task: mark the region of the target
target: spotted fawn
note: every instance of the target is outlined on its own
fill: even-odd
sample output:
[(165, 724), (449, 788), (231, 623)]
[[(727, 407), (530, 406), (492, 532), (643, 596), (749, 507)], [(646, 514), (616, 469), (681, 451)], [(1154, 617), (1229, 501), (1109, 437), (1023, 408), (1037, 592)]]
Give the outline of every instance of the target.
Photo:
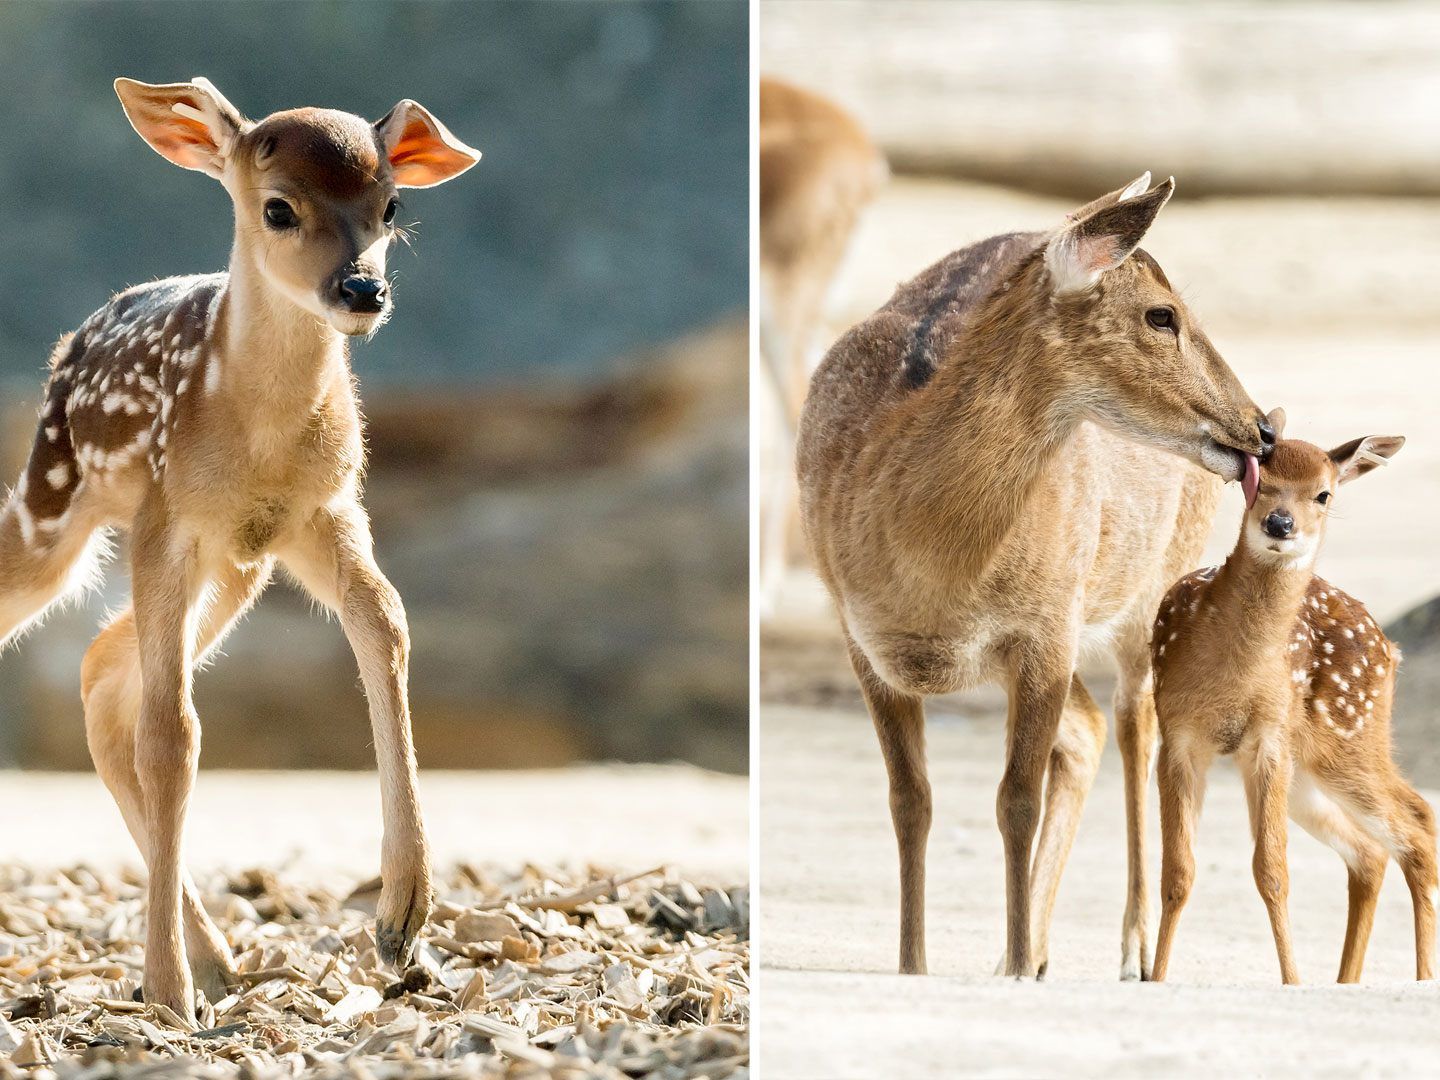
[[(1404, 445), (1401, 437), (1371, 436), (1325, 451), (1306, 442), (1282, 439), (1264, 464), (1248, 460), (1244, 482), (1247, 506), (1236, 548), (1222, 566), (1192, 573), (1178, 581), (1161, 602), (1152, 640), (1156, 704), (1162, 741), (1158, 768), (1163, 842), (1162, 913), (1153, 977), (1165, 978), (1177, 923), (1194, 881), (1193, 847), (1208, 768), (1216, 754), (1234, 754), (1244, 780), (1254, 838), (1253, 875), (1269, 914), (1284, 983), (1298, 983), (1288, 924), (1287, 816), (1342, 856), (1349, 873), (1349, 916), (1338, 976), (1340, 983), (1359, 980), (1388, 855), (1401, 864), (1414, 904), (1417, 979), (1433, 976), (1436, 890), (1436, 839), (1432, 808), (1400, 775), (1391, 757), (1390, 720), (1399, 653), (1361, 603), (1312, 572), (1338, 487), (1382, 465)], [(1277, 432), (1284, 428), (1279, 409), (1269, 417)]]
[(193, 1024), (196, 986), (214, 1000), (239, 983), (224, 939), (207, 914), (182, 861), (182, 835), (199, 753), (199, 727), (191, 699), (191, 673), (257, 598), (279, 563), (320, 602), (337, 613), (357, 659), (369, 706), (381, 780), (385, 828), (376, 939), (386, 960), (403, 962), (430, 910), (431, 890), (407, 704), (408, 636), (401, 599), (376, 565), (361, 495), (362, 430), (345, 337), (374, 333), (391, 310), (384, 261), (395, 236), (398, 188), (433, 186), (463, 172), (480, 158), (420, 105), (406, 99), (375, 124), (338, 110), (298, 109), (249, 122), (205, 79), (155, 86), (120, 78), (114, 86), (133, 128), (162, 157), (220, 180), (234, 203), (235, 232), (228, 273), (160, 280), (121, 292), (55, 347), (30, 461), (0, 513), (0, 646), (13, 639), (55, 603), (92, 580), (110, 528), (131, 531), (132, 602), (108, 623), (83, 659), (82, 692), (91, 755), (149, 866), (144, 996)]

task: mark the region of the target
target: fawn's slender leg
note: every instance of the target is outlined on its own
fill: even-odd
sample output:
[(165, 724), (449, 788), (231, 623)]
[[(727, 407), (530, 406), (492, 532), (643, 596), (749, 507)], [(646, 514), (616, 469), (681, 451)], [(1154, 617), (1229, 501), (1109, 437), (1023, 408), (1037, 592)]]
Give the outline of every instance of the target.
[(1300, 982), (1294, 959), (1288, 919), (1288, 867), (1287, 863), (1288, 789), (1293, 766), (1285, 749), (1273, 750), (1263, 747), (1245, 757), (1241, 762), (1255, 843), (1253, 870), (1255, 881), (1269, 915), (1284, 984), (1293, 985)]
[(149, 874), (145, 985), (146, 1000), (170, 1007), (183, 1023), (193, 1023), (194, 990), (182, 940), (183, 832), (199, 754), (199, 728), (191, 700), (191, 665), (193, 630), (202, 583), (193, 544), (178, 537), (166, 517), (161, 495), (151, 495), (135, 517), (132, 558), (133, 601), (142, 680), (140, 713), (136, 730), (135, 767), (142, 791)]
[(1149, 910), (1145, 825), (1147, 796), (1151, 769), (1156, 751), (1157, 727), (1147, 633), (1121, 662), (1120, 677), (1115, 696), (1116, 727), (1123, 768), (1127, 850), (1127, 897), (1122, 926), (1121, 980), (1148, 979), (1152, 975), (1148, 936)]
[(1437, 889), (1440, 885), (1437, 879), (1436, 829), (1434, 814), (1428, 802), (1396, 773), (1392, 772), (1384, 781), (1355, 794), (1355, 800), (1366, 813), (1369, 821), (1383, 821), (1394, 845), (1394, 855), (1401, 867), (1411, 894), (1414, 914), (1417, 980), (1432, 980), (1435, 976), (1436, 919)]
[(1038, 975), (1043, 976), (1048, 968), (1048, 935), (1061, 877), (1075, 837), (1084, 805), (1098, 770), (1105, 742), (1106, 718), (1078, 677), (1074, 676), (1061, 718), (1057, 737), (1050, 755), (1043, 820), (1031, 870), (1032, 948)]
[(1348, 907), (1347, 926), (1337, 981), (1341, 983), (1356, 983), (1360, 979), (1387, 861), (1386, 850), (1362, 830), (1324, 790), (1317, 787), (1315, 779), (1305, 770), (1297, 770), (1290, 789), (1289, 812), (1292, 819), (1313, 836), (1336, 851), (1346, 864), (1348, 879)]
[(1151, 979), (1156, 982), (1165, 980), (1179, 918), (1192, 890), (1195, 874), (1194, 849), (1197, 827), (1205, 793), (1205, 776), (1211, 757), (1209, 750), (1197, 750), (1171, 738), (1160, 745), (1158, 768), (1162, 840), (1161, 917)]
[(1006, 766), (997, 794), (997, 816), (1005, 852), (1007, 915), (1006, 976), (1033, 977), (1037, 970), (1032, 938), (1031, 889), (1030, 873), (1032, 848), (1041, 814), (1046, 768), (1055, 745), (1061, 716), (1071, 684), (1073, 665), (1067, 662), (1047, 662), (1045, 657), (1022, 652), (1017, 658), (1011, 683)]
[[(99, 774), (111, 792), (140, 851), (148, 856), (149, 844), (145, 824), (143, 792), (135, 768), (136, 733), (141, 703), (140, 664), (133, 609), (116, 616), (93, 642), (82, 665), (82, 689), (89, 747)], [(206, 912), (190, 874), (182, 869), (182, 913), (187, 957), (196, 986), (210, 1001), (218, 1000), (238, 985), (227, 943)], [(243, 568), (231, 567), (217, 577), (212, 586), (212, 599), (202, 621), (195, 650), (201, 656), (213, 648), (259, 594), (270, 577), (270, 562)]]
[(921, 697), (900, 693), (883, 682), (858, 647), (847, 638), (851, 660), (879, 737), (889, 779), (889, 802), (899, 851), (901, 898), (901, 917), (899, 971), (903, 974), (925, 974), (927, 969), (925, 943), (925, 878), (926, 848), (932, 817), (931, 789), (926, 772), (923, 705)]
[(416, 938), (428, 919), (432, 900), (429, 860), (420, 807), (408, 701), (409, 633), (401, 598), (374, 562), (368, 519), (358, 502), (349, 499), (319, 512), (295, 540), (280, 552), (282, 564), (322, 603), (336, 611), (356, 657), (369, 706), (381, 788), (384, 825), (382, 860), (382, 893), (377, 913), (377, 944), (385, 961), (402, 966), (408, 962)]

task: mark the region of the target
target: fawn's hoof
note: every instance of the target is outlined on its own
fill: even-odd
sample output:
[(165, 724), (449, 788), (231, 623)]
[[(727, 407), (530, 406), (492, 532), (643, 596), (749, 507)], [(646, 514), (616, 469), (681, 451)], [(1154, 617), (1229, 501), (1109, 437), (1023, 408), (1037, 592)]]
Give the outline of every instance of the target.
[(431, 895), (428, 879), (419, 879), (393, 890), (388, 882), (383, 885), (376, 923), (376, 941), (381, 960), (401, 971), (409, 965), (419, 933), (429, 918), (431, 907)]

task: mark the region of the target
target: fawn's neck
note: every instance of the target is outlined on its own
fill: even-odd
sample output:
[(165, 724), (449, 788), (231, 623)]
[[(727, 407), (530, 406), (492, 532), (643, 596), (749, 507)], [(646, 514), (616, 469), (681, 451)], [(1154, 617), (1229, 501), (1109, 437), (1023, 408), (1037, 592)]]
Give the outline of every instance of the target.
[(1221, 621), (1231, 632), (1230, 640), (1241, 657), (1263, 658), (1288, 644), (1313, 576), (1311, 564), (1266, 559), (1256, 555), (1245, 543), (1242, 523), (1242, 538), (1215, 577), (1210, 590), (1210, 597), (1221, 613)]
[(344, 336), (332, 328), (326, 320), (298, 306), (265, 279), (248, 247), (237, 238), (231, 259), (220, 332), (224, 341), (218, 379), (220, 391), (277, 427), (306, 420), (339, 379), (348, 382), (348, 352)]
[(1004, 321), (1003, 334), (987, 333), (985, 324), (973, 328), (963, 346), (963, 356), (941, 367), (900, 418), (885, 449), (892, 492), (886, 524), (887, 541), (905, 548), (906, 558), (929, 563), (932, 572), (952, 580), (973, 580), (981, 575), (1036, 492), (1037, 482), (1083, 419), (1078, 407), (1069, 402), (1057, 370), (1063, 359), (1041, 331), (1042, 324), (1024, 314)]

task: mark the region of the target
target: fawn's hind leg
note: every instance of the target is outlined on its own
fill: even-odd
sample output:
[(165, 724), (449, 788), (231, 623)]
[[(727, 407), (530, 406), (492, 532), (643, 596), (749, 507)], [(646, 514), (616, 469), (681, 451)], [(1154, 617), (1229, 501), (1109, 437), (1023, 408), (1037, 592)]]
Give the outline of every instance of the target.
[[(82, 689), (89, 746), (99, 774), (111, 792), (140, 851), (149, 860), (149, 848), (143, 793), (135, 765), (136, 735), (142, 688), (133, 610), (128, 609), (110, 622), (88, 649), (82, 668)], [(205, 910), (189, 872), (182, 871), (182, 911), (187, 959), (197, 988), (212, 1002), (226, 995), (237, 983), (227, 942)], [(269, 562), (242, 569), (234, 567), (215, 580), (212, 600), (199, 628), (195, 650), (198, 657), (213, 649), (263, 589), (271, 574)]]
[(1435, 978), (1436, 908), (1440, 886), (1437, 882), (1436, 828), (1433, 810), (1422, 796), (1397, 776), (1391, 794), (1393, 827), (1401, 849), (1395, 853), (1412, 895), (1416, 948), (1416, 978), (1423, 981)]
[(1347, 866), (1349, 900), (1346, 932), (1337, 981), (1341, 983), (1359, 982), (1387, 862), (1385, 848), (1371, 838), (1319, 784), (1306, 769), (1297, 769), (1289, 792), (1289, 811), (1292, 819), (1314, 837), (1337, 852)]

